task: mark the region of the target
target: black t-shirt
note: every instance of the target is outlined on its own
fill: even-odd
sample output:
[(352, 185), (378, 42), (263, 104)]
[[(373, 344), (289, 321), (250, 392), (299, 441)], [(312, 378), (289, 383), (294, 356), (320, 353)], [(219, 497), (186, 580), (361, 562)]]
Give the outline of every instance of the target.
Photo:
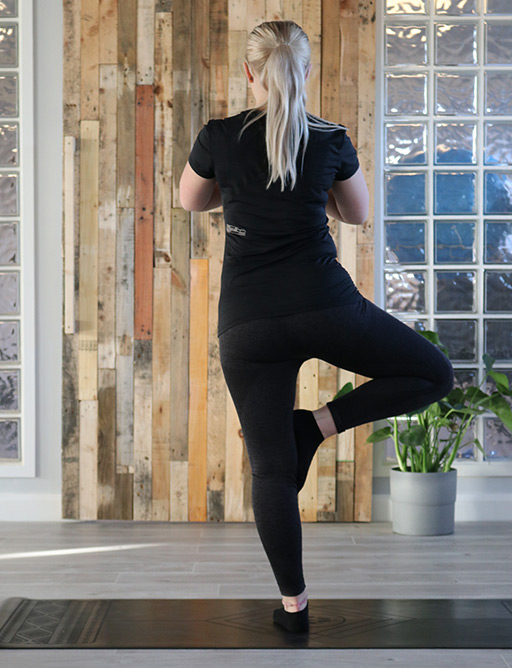
[(218, 313), (218, 336), (235, 324), (248, 320), (284, 315), (327, 307), (352, 301), (359, 293), (349, 274), (338, 261), (336, 246), (330, 233), (325, 208), (333, 181), (347, 179), (357, 171), (360, 162), (344, 127), (327, 132), (310, 127), (302, 172), (302, 141), (297, 158), (297, 181), (293, 190), (287, 185), (282, 192), (280, 178), (267, 189), (268, 169), (265, 142), (265, 115), (245, 129), (239, 142), (237, 138), (248, 110), (222, 119), (211, 119), (198, 133), (189, 157), (189, 163), (195, 172), (205, 178), (216, 178), (220, 188), (226, 232)]

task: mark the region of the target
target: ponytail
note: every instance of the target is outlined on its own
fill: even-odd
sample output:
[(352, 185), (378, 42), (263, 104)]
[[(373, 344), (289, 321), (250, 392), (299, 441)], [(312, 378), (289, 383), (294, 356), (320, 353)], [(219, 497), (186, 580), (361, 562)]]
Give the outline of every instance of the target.
[(250, 113), (260, 111), (250, 120), (245, 122), (240, 132), (239, 137), (247, 127), (261, 118), (266, 114), (266, 149), (269, 168), (269, 177), (266, 188), (281, 178), (281, 192), (285, 189), (288, 179), (291, 190), (295, 187), (297, 179), (297, 158), (302, 139), (302, 168), (309, 135), (309, 127), (313, 127), (326, 131), (338, 130), (345, 127), (316, 116), (306, 111), (306, 94), (305, 90), (306, 74), (310, 61), (310, 50), (309, 39), (302, 29), (293, 21), (269, 21), (258, 25), (248, 36), (246, 55), (247, 62), (259, 76), (263, 87), (269, 92), (265, 110), (250, 109)]

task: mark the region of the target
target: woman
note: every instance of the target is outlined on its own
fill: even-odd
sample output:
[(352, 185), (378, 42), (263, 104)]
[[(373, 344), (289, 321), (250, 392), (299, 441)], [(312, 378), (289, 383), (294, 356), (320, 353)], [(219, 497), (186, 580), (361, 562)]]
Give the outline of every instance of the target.
[[(302, 537), (297, 495), (305, 482), (310, 462), (323, 439), (359, 425), (420, 408), (446, 395), (453, 385), (453, 370), (446, 356), (419, 334), (365, 298), (338, 261), (336, 247), (329, 232), (327, 214), (347, 224), (362, 225), (368, 216), (369, 195), (356, 153), (344, 126), (319, 118), (306, 111), (305, 82), (311, 69), (309, 39), (293, 21), (266, 21), (248, 35), (245, 69), (257, 106), (225, 119), (212, 119), (199, 131), (180, 181), (181, 206), (190, 211), (207, 211), (223, 205), (226, 232), (219, 304), (218, 334), (221, 366), (241, 424), (252, 471), (252, 500), (257, 530), (282, 595), (283, 607), (274, 611), (273, 621), (288, 631), (309, 631), (307, 594), (302, 565)], [(373, 379), (315, 411), (294, 410), (296, 382), (301, 365), (312, 357)]]

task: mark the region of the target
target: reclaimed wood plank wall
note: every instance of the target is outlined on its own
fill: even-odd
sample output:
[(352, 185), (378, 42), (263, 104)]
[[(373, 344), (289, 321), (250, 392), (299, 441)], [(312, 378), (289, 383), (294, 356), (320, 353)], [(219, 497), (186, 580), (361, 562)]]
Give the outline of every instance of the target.
[[(223, 210), (192, 214), (180, 208), (178, 183), (194, 139), (207, 119), (233, 115), (255, 102), (242, 70), (247, 34), (261, 21), (291, 19), (300, 24), (310, 38), (313, 68), (308, 81), (308, 110), (348, 126), (372, 192), (373, 179), (374, 128), (375, 0), (64, 0), (63, 251), (64, 260), (63, 367), (62, 517), (68, 519), (124, 519), (166, 521), (254, 521), (251, 503), (251, 473), (238, 418), (220, 367), (216, 329), (224, 240)], [(371, 424), (326, 439), (315, 458), (299, 499), (302, 521), (371, 521), (372, 447), (365, 443)], [(329, 220), (339, 256), (366, 297), (373, 299), (373, 218), (362, 229)], [(365, 382), (320, 360), (309, 360), (301, 368), (297, 383), (296, 407), (314, 409), (326, 403), (346, 381)]]

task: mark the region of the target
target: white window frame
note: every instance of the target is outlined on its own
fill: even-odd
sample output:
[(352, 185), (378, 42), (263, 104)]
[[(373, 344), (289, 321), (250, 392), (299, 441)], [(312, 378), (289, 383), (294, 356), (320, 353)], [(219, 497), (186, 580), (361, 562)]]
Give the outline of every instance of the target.
[[(483, 213), (478, 203), (482, 201), (484, 168), (495, 171), (510, 171), (511, 167), (492, 167), (483, 165), (483, 130), (485, 121), (499, 120), (506, 121), (508, 117), (487, 116), (482, 113), (484, 69), (483, 58), (479, 56), (479, 64), (473, 66), (435, 67), (433, 57), (435, 46), (434, 21), (465, 21), (481, 23), (488, 19), (481, 14), (460, 16), (434, 14), (435, 0), (425, 0), (431, 14), (402, 15), (397, 13), (389, 16), (394, 22), (427, 22), (429, 57), (428, 65), (423, 67), (395, 68), (397, 72), (419, 71), (428, 72), (428, 114), (406, 117), (385, 115), (385, 33), (385, 0), (376, 3), (376, 139), (375, 162), (375, 303), (386, 310), (384, 272), (417, 271), (426, 271), (426, 313), (405, 315), (393, 312), (392, 315), (405, 321), (424, 320), (428, 329), (434, 330), (434, 267), (441, 269), (434, 261), (433, 166), (430, 158), (427, 166), (404, 165), (403, 171), (425, 172), (427, 176), (427, 215), (412, 217), (427, 221), (426, 232), (427, 262), (421, 265), (386, 264), (384, 260), (385, 250), (385, 219), (399, 220), (399, 216), (386, 216), (384, 205), (384, 179), (385, 137), (384, 128), (386, 122), (425, 122), (428, 128), (427, 149), (429, 156), (433, 156), (434, 146), (434, 121), (453, 122), (475, 122), (478, 128), (476, 149), (479, 157), (476, 165), (444, 165), (441, 171), (476, 171), (476, 189), (477, 213), (473, 215), (455, 216), (462, 221), (477, 220), (476, 241), (479, 258), (472, 266), (446, 264), (446, 271), (475, 271), (477, 275), (476, 313), (442, 314), (447, 319), (473, 319), (477, 321), (477, 362), (453, 363), (455, 368), (478, 368), (480, 383), (482, 377), (483, 331), (483, 277), (484, 265), (481, 253), (483, 246)], [(472, 116), (435, 116), (433, 106), (434, 73), (437, 69), (441, 71), (472, 72), (477, 73), (477, 114)], [(462, 477), (512, 477), (512, 460), (481, 460), (482, 455), (475, 446), (476, 460), (454, 459), (453, 466)], [(397, 461), (387, 457), (385, 445), (377, 442), (373, 476), (389, 476), (389, 469), (397, 465)], [(483, 445), (484, 418), (478, 418), (476, 426), (476, 435)], [(483, 57), (484, 33), (482, 24), (478, 36), (478, 53)], [(484, 268), (507, 270), (509, 264), (491, 265), (486, 263)], [(498, 214), (484, 216), (491, 220), (510, 219), (507, 215)], [(495, 368), (512, 368), (512, 363), (496, 362)], [(436, 219), (446, 218), (452, 220), (453, 216), (435, 215)], [(377, 421), (376, 428), (387, 425), (386, 421)], [(503, 314), (495, 314), (497, 319), (503, 319)], [(480, 8), (484, 5), (484, 0), (480, 0)], [(504, 69), (497, 67), (491, 71)]]
[(12, 120), (19, 123), (19, 141), (20, 155), (19, 166), (15, 168), (19, 175), (19, 216), (1, 217), (1, 221), (19, 220), (20, 265), (16, 268), (1, 269), (1, 271), (19, 271), (20, 303), (20, 311), (18, 315), (0, 316), (1, 319), (19, 320), (20, 342), (20, 357), (17, 364), (0, 364), (1, 368), (20, 368), (19, 404), (20, 410), (16, 412), (0, 411), (0, 418), (19, 418), (20, 448), (20, 461), (0, 460), (0, 478), (21, 478), (36, 477), (36, 431), (35, 314), (35, 288), (34, 161), (34, 117), (35, 113), (33, 87), (34, 76), (33, 43), (33, 0), (18, 0), (18, 17), (5, 17), (2, 22), (18, 22), (19, 55), (18, 68), (8, 68), (18, 72), (19, 98), (19, 115), (15, 118), (1, 118), (0, 122)]

